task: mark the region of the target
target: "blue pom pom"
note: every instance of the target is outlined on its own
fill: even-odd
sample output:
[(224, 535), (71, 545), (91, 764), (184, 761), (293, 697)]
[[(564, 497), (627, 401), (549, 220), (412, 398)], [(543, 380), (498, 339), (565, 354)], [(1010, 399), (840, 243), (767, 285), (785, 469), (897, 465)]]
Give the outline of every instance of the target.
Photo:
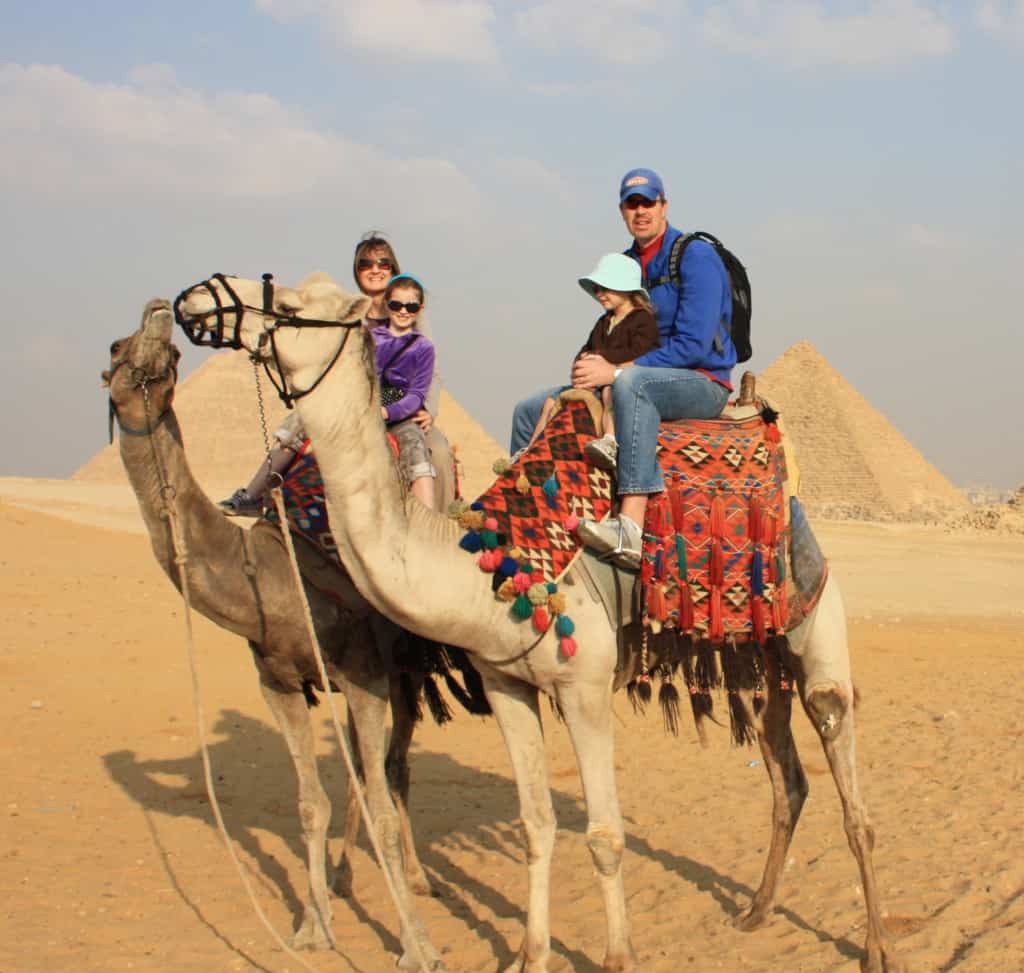
[(479, 501), (471, 503), (470, 508), (472, 510), (476, 510), (481, 511), (485, 509), (484, 504)]
[(752, 594), (760, 596), (764, 592), (763, 569), (763, 557), (760, 549), (755, 547), (751, 568), (751, 584)]
[(567, 615), (560, 614), (556, 622), (556, 632), (559, 637), (567, 637), (572, 636), (575, 630), (575, 625)]
[(479, 552), (482, 548), (482, 541), (479, 533), (475, 530), (471, 530), (464, 535), (458, 544), (462, 549), (470, 553), (474, 553)]
[(498, 569), (498, 572), (503, 575), (510, 577), (514, 576), (518, 570), (518, 564), (516, 560), (510, 557), (504, 557)]
[(542, 485), (542, 489), (545, 495), (549, 497), (555, 496), (559, 491), (559, 485), (557, 479), (553, 473)]
[(557, 583), (553, 582), (547, 582), (546, 585), (548, 592), (552, 594), (556, 593), (558, 591), (558, 587)]

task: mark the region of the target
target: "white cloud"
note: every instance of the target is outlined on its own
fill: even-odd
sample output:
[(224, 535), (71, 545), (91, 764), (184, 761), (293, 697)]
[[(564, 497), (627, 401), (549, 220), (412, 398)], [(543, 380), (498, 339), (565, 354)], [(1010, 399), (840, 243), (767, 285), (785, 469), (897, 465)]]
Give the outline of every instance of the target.
[(427, 61), (436, 60), (487, 64), (497, 62), (497, 52), (491, 29), (495, 16), (493, 0), (297, 0), (257, 0), (257, 7), (279, 20), (289, 22), (308, 17), (318, 18), (342, 47), (382, 55), (393, 61)]
[(446, 198), (477, 199), (478, 191), (455, 165), (444, 159), (396, 159), (378, 149), (327, 130), (316, 130), (299, 113), (267, 94), (249, 93), (209, 95), (181, 86), (165, 66), (135, 70), (133, 84), (92, 83), (57, 66), (0, 65), (0, 126), (6, 135), (6, 149), (0, 157), (0, 181), (8, 192), (44, 194), (48, 199), (82, 199), (87, 194), (115, 197), (257, 199), (329, 199), (332, 207), (361, 202), (367, 179), (385, 180), (408, 205), (436, 215)]
[(992, 35), (1016, 45), (1024, 47), (1024, 0), (988, 0), (977, 5), (976, 19), (979, 26)]
[(749, 54), (780, 62), (791, 68), (825, 65), (865, 68), (902, 63), (922, 57), (942, 57), (956, 47), (956, 33), (941, 12), (923, 0), (873, 0), (852, 4), (857, 10), (848, 12), (830, 12), (822, 0), (723, 0), (711, 5), (705, 13), (702, 31), (710, 44), (734, 53)]
[(530, 44), (547, 53), (556, 54), (573, 47), (597, 59), (618, 64), (643, 64), (656, 62), (664, 53), (669, 39), (664, 14), (665, 5), (655, 0), (533, 0), (526, 4), (520, 4), (513, 17), (514, 24), (519, 34)]

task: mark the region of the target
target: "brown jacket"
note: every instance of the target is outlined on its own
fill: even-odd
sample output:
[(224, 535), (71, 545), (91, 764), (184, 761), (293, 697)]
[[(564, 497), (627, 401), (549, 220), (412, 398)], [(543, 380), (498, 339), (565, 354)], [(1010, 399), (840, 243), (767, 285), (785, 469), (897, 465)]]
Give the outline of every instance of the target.
[(651, 350), (658, 347), (660, 343), (659, 333), (654, 316), (646, 309), (636, 308), (623, 319), (609, 332), (608, 326), (611, 315), (608, 311), (597, 321), (587, 341), (577, 356), (587, 353), (599, 354), (611, 364), (618, 365), (631, 361)]

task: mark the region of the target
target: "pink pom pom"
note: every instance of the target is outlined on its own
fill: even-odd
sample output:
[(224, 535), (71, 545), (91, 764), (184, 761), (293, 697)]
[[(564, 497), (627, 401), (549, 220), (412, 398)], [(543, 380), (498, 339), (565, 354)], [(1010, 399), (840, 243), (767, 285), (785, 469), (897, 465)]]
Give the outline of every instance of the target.
[(500, 559), (496, 564), (494, 557), (495, 552), (489, 551), (485, 551), (480, 556), (478, 562), (479, 566), (482, 571), (490, 573), (494, 571), (500, 563)]
[(491, 517), (484, 520), (484, 528), (493, 531), (497, 531), (498, 527), (498, 522), (496, 518)]
[(513, 584), (517, 593), (524, 594), (529, 588), (533, 582), (529, 574), (520, 572), (513, 576)]
[(563, 525), (565, 530), (569, 533), (573, 533), (578, 526), (580, 519), (576, 514), (569, 514), (566, 518)]
[(573, 657), (577, 651), (577, 644), (574, 638), (570, 636), (565, 636), (560, 639), (560, 646), (562, 654), (567, 658)]

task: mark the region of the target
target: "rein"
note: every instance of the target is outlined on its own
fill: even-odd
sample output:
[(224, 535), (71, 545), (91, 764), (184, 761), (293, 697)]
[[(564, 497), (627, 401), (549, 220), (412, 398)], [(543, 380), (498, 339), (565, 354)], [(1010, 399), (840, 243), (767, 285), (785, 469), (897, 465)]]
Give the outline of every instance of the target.
[[(352, 329), (361, 326), (360, 321), (348, 322), (298, 317), (274, 309), (274, 293), (273, 274), (263, 273), (262, 308), (244, 304), (230, 284), (230, 278), (220, 272), (208, 279), (181, 292), (175, 300), (173, 306), (176, 321), (194, 345), (218, 348), (227, 347), (237, 350), (242, 348), (241, 323), (245, 311), (262, 315), (264, 326), (257, 349), (250, 354), (254, 362), (262, 364), (269, 381), (287, 407), (292, 408), (295, 402), (315, 390), (335, 365), (343, 352)], [(275, 335), (280, 328), (308, 328), (344, 328), (345, 332), (337, 349), (323, 371), (309, 388), (297, 390), (289, 388), (279, 357)], [(187, 296), (198, 288), (204, 289), (214, 301), (215, 309), (193, 318), (185, 314), (182, 306)], [(280, 378), (276, 378), (264, 350), (269, 344), (269, 355)], [(221, 290), (228, 296), (230, 303), (223, 302)], [(208, 320), (212, 317), (216, 324), (211, 327)]]
[[(115, 419), (121, 435), (140, 437), (150, 436), (158, 426), (163, 423), (171, 411), (169, 407), (157, 416), (155, 420), (150, 421), (148, 406), (148, 387), (151, 383), (165, 379), (170, 375), (177, 384), (177, 367), (173, 364), (161, 375), (152, 376), (133, 366), (134, 387), (143, 391), (147, 404), (146, 414), (147, 424), (142, 428), (134, 428), (126, 425), (121, 418), (112, 396), (108, 397), (108, 441), (112, 444)], [(128, 359), (124, 358), (111, 369), (107, 383), (110, 387), (117, 370), (128, 363)]]

